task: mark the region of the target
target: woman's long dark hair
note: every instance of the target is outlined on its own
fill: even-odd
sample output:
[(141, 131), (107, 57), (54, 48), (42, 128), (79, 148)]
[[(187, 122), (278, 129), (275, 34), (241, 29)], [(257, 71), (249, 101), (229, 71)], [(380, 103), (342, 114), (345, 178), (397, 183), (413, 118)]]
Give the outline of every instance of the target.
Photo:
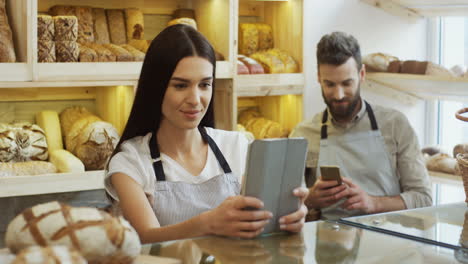
[[(157, 132), (159, 128), (162, 117), (162, 102), (170, 79), (179, 61), (186, 57), (192, 56), (196, 56), (204, 58), (211, 62), (213, 66), (213, 80), (215, 79), (216, 61), (213, 47), (203, 35), (190, 26), (186, 25), (178, 24), (166, 28), (153, 40), (147, 52), (142, 68), (131, 112), (123, 133), (116, 147), (109, 160), (119, 151), (122, 142), (137, 136), (143, 136), (150, 132)], [(210, 127), (214, 127), (214, 113), (213, 109), (214, 83), (212, 87), (213, 90), (212, 97), (206, 113), (198, 126)]]

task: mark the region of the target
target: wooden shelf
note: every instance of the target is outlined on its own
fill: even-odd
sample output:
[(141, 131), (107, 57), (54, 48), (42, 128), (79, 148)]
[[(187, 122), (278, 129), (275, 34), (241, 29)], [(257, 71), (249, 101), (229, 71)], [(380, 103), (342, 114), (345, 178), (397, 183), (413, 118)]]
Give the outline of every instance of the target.
[(468, 9), (468, 0), (360, 0), (364, 2), (382, 9), (392, 14), (411, 19), (416, 19), (426, 17), (449, 16), (466, 16)]
[(291, 74), (262, 74), (242, 75), (238, 75), (235, 77), (237, 89), (237, 97), (262, 96), (276, 95), (297, 94), (302, 94), (304, 85), (304, 75), (301, 73), (293, 73)]
[(462, 179), (462, 177), (458, 175), (449, 174), (440, 172), (430, 171), (429, 169), (429, 175), (431, 178), (433, 183), (445, 184), (449, 184), (454, 185), (463, 186)]
[(29, 65), (26, 63), (0, 63), (0, 79), (2, 82), (4, 81), (15, 82), (26, 81), (30, 81), (33, 79), (32, 78)]
[(45, 194), (50, 193), (57, 193), (78, 191), (102, 189), (104, 188), (104, 171), (89, 171), (82, 173), (62, 173), (42, 175), (30, 176), (0, 177), (0, 197), (6, 197)]
[(375, 82), (382, 85), (398, 90), (422, 99), (437, 99), (461, 101), (468, 101), (468, 78), (443, 77), (422, 75), (406, 74), (382, 73), (367, 73), (367, 81)]

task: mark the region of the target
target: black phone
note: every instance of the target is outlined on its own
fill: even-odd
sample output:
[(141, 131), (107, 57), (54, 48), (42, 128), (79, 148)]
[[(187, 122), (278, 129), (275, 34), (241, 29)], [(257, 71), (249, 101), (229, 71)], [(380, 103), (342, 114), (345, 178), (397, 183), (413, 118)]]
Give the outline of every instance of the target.
[(331, 181), (333, 180), (338, 182), (338, 186), (342, 184), (342, 180), (339, 168), (338, 166), (320, 166), (321, 178), (325, 181)]

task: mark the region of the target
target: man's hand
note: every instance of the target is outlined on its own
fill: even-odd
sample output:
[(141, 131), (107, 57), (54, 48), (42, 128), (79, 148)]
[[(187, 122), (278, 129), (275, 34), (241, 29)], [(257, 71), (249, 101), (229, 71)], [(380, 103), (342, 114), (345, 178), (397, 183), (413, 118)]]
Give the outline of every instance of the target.
[(337, 186), (338, 182), (336, 181), (324, 181), (319, 178), (315, 183), (309, 190), (309, 194), (305, 202), (305, 204), (309, 209), (313, 208), (318, 209), (327, 207), (337, 202), (341, 199), (347, 195), (347, 186), (344, 184)]
[(378, 212), (378, 197), (371, 196), (368, 194), (357, 185), (353, 183), (351, 179), (347, 178), (343, 178), (343, 182), (350, 188), (346, 191), (348, 199), (343, 203), (341, 207), (347, 210), (358, 210), (362, 211), (367, 214), (370, 214)]

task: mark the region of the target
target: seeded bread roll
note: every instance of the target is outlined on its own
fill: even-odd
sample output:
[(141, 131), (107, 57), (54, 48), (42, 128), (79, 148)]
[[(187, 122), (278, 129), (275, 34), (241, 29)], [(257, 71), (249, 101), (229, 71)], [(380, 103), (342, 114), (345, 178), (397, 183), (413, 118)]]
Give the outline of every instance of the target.
[(87, 264), (86, 260), (79, 252), (74, 249), (63, 246), (53, 246), (47, 247), (33, 246), (25, 249), (21, 251), (12, 263), (13, 264), (43, 264), (47, 263), (62, 264)]
[(108, 44), (110, 43), (110, 39), (105, 9), (101, 8), (93, 8), (93, 15), (94, 33), (95, 43), (102, 44)]
[(56, 52), (57, 62), (78, 62), (79, 60), (79, 56), (80, 52), (77, 41), (57, 41), (55, 42), (56, 48)]
[(76, 7), (76, 14), (78, 21), (78, 41), (81, 42), (94, 42), (94, 32), (93, 15), (92, 8), (90, 7)]
[(40, 40), (44, 40), (53, 41), (55, 38), (55, 30), (54, 21), (52, 17), (48, 15), (38, 15), (38, 39)]
[(116, 56), (116, 60), (119, 61), (133, 61), (134, 59), (131, 53), (128, 51), (126, 49), (114, 44), (103, 44), (103, 46), (109, 50)]
[(79, 50), (80, 50), (79, 61), (82, 62), (98, 62), (99, 60), (97, 53), (92, 49), (87, 47), (87, 46), (80, 44), (78, 44)]
[(78, 21), (76, 17), (77, 16), (55, 16), (53, 17), (55, 29), (55, 41), (76, 41), (78, 37)]
[(101, 62), (114, 62), (116, 61), (116, 57), (111, 51), (106, 48), (101, 44), (89, 43), (85, 43), (82, 45), (85, 45), (95, 51), (98, 57), (98, 61)]
[(56, 53), (55, 42), (52, 40), (40, 40), (39, 38), (38, 43), (38, 62), (45, 62), (49, 63), (56, 62)]
[(128, 44), (125, 44), (120, 46), (125, 49), (129, 52), (130, 52), (133, 57), (134, 61), (143, 61), (145, 57), (145, 53), (142, 52), (132, 46)]
[(139, 9), (135, 8), (131, 8), (129, 9), (125, 9), (127, 40), (133, 39), (137, 39), (140, 40), (144, 39), (144, 19), (143, 14)]
[(116, 45), (126, 44), (127, 42), (125, 22), (125, 19), (123, 10), (115, 9), (107, 9), (106, 12), (108, 25), (109, 29), (110, 39), (112, 44), (118, 44)]
[(141, 244), (137, 233), (127, 221), (120, 217), (113, 217), (107, 213), (94, 208), (84, 207), (71, 207), (55, 201), (34, 206), (25, 210), (14, 218), (8, 225), (5, 238), (8, 247), (14, 254), (25, 248), (37, 245), (44, 246), (64, 245), (77, 250), (91, 264), (117, 263), (122, 264), (130, 264), (139, 255), (141, 248)]

